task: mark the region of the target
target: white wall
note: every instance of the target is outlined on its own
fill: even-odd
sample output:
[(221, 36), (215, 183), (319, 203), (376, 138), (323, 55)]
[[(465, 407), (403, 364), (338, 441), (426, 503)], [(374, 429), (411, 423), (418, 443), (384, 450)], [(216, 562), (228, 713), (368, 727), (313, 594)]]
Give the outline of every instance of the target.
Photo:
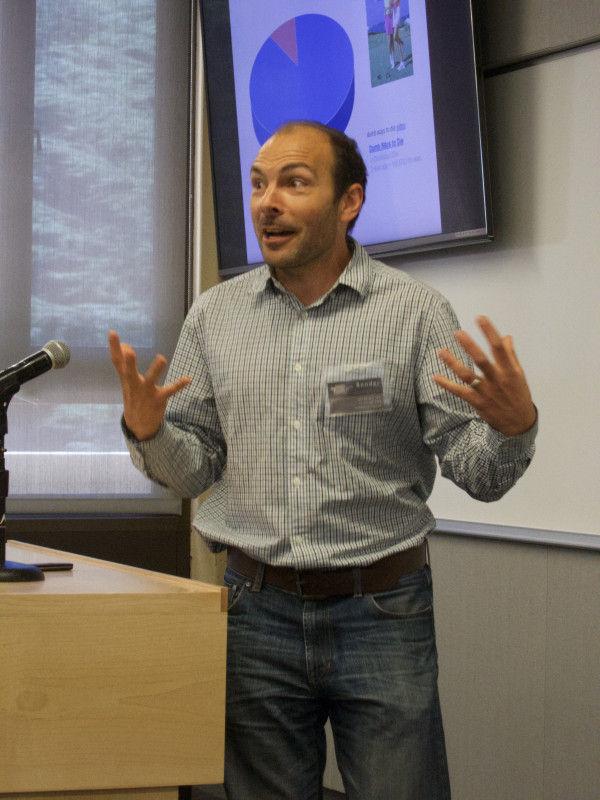
[(465, 329), (475, 331), (474, 316), (486, 312), (503, 333), (513, 333), (518, 354), (526, 370), (540, 415), (540, 431), (536, 456), (525, 478), (500, 502), (489, 506), (475, 502), (444, 480), (438, 480), (431, 503), (437, 518), (479, 523), (592, 534), (599, 534), (598, 453), (600, 449), (600, 355), (600, 265), (599, 226), (600, 146), (600, 46), (594, 46), (486, 80), (492, 183), (492, 201), (497, 239), (491, 244), (419, 257), (407, 256), (396, 264), (443, 292), (452, 302)]

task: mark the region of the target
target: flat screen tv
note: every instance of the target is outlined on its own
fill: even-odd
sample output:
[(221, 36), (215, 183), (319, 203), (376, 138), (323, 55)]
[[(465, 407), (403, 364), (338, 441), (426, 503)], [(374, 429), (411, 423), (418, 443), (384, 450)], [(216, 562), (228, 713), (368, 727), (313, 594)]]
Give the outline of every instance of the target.
[(371, 254), (381, 258), (405, 252), (490, 240), (492, 233), (487, 193), (483, 117), (471, 3), (465, 0), (379, 0), (201, 0), (200, 8), (220, 274), (227, 277), (263, 263), (249, 214), (250, 168), (258, 149), (282, 122), (308, 118), (339, 128), (357, 141), (368, 170), (367, 200), (352, 234)]

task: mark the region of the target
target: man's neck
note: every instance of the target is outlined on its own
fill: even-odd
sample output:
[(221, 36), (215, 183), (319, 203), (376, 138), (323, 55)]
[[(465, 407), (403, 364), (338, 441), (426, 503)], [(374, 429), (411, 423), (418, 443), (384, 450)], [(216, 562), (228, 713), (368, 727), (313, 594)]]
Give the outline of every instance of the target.
[(310, 268), (297, 268), (283, 269), (272, 268), (272, 274), (288, 292), (295, 295), (302, 304), (307, 307), (311, 305), (330, 291), (346, 268), (351, 260), (353, 252), (349, 246), (345, 253), (333, 263), (328, 264), (325, 268), (321, 265), (315, 265)]

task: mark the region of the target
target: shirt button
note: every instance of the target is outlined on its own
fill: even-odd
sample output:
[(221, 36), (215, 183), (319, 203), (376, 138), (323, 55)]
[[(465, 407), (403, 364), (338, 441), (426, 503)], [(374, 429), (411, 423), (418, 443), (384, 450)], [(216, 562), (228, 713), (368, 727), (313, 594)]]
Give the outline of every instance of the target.
[(293, 483), (295, 487), (300, 487), (301, 485), (301, 481), (299, 477), (295, 477), (293, 480)]
[(295, 430), (299, 430), (301, 426), (301, 424), (299, 420), (295, 420), (293, 423), (293, 426)]
[(294, 369), (297, 373), (301, 372), (302, 368), (302, 366), (299, 362), (294, 365)]
[(308, 318), (308, 312), (304, 311), (303, 313), (302, 311), (302, 318), (303, 320), (307, 320)]

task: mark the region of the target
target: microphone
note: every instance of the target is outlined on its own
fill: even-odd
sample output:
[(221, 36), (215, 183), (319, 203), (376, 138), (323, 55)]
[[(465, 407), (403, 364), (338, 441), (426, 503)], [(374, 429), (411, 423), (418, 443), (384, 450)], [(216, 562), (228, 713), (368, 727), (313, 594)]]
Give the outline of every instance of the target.
[(24, 383), (52, 369), (61, 369), (69, 363), (70, 357), (70, 348), (63, 342), (53, 340), (45, 344), (41, 350), (29, 356), (10, 367), (0, 372), (0, 394), (6, 389), (14, 389)]

